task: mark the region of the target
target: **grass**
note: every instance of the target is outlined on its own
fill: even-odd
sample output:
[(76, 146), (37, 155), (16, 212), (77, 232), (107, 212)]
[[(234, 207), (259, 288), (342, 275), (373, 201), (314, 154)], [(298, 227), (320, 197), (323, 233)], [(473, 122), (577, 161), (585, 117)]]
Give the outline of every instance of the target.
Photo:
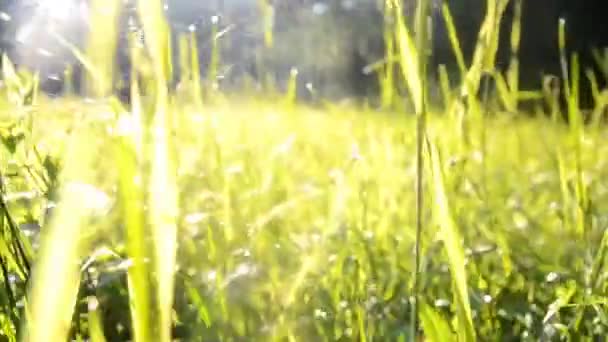
[[(491, 0), (472, 64), (466, 66), (447, 5), (441, 7), (459, 67), (460, 86), (452, 90), (445, 66), (440, 73), (444, 107), (427, 104), (425, 4), (420, 4), (415, 38), (400, 14), (398, 1), (388, 1), (386, 16), (396, 20), (383, 31), (391, 53), (379, 67), (384, 112), (328, 103), (316, 108), (297, 103), (297, 76), (295, 68), (284, 95), (268, 89), (264, 96), (228, 95), (217, 89), (213, 75), (220, 63), (221, 40), (213, 39), (212, 72), (201, 83), (194, 34), (179, 39), (181, 86), (169, 93), (166, 86), (174, 73), (168, 36), (159, 5), (140, 7), (147, 49), (132, 48), (134, 84), (129, 108), (107, 95), (112, 66), (94, 50), (116, 43), (102, 34), (104, 25), (112, 25), (113, 10), (94, 20), (101, 28), (93, 33), (88, 53), (77, 53), (91, 74), (90, 85), (98, 100), (67, 97), (51, 101), (37, 92), (37, 77), (3, 60), (4, 92), (0, 105), (0, 228), (0, 283), (0, 334), (7, 340), (168, 341), (172, 339), (237, 341), (398, 340), (586, 340), (599, 339), (608, 333), (606, 249), (608, 218), (608, 133), (599, 118), (605, 101), (598, 101), (592, 125), (583, 125), (577, 99), (580, 66), (562, 51), (568, 124), (559, 121), (561, 108), (551, 107), (545, 117), (519, 113), (520, 92), (517, 72), (520, 23), (512, 24), (512, 61), (505, 75), (494, 68), (499, 21), (508, 1)], [(402, 80), (410, 93), (416, 116), (393, 112)], [(499, 93), (490, 96), (486, 81), (494, 77)], [(266, 45), (272, 45), (272, 32), (265, 29)], [(554, 93), (544, 94), (555, 105)], [(562, 21), (559, 35), (567, 34)]]
[[(223, 339), (235, 338), (280, 339), (292, 336), (299, 340), (331, 339), (387, 338), (407, 335), (415, 220), (414, 209), (415, 145), (413, 119), (343, 108), (320, 111), (300, 107), (285, 113), (269, 102), (232, 101), (228, 104), (209, 107), (199, 113), (179, 116), (178, 153), (179, 224), (175, 306), (177, 324), (192, 338)], [(595, 223), (590, 244), (578, 239), (563, 217), (559, 167), (555, 164), (556, 146), (569, 132), (548, 124), (545, 119), (497, 119), (489, 122), (487, 173), (489, 200), (484, 199), (479, 181), (480, 161), (476, 152), (469, 155), (458, 153), (457, 135), (445, 134), (452, 124), (443, 118), (428, 123), (443, 154), (433, 154), (433, 174), (438, 177), (439, 163), (444, 164), (444, 186), (434, 189), (432, 203), (440, 203), (438, 196), (449, 197), (451, 212), (437, 211), (440, 230), (430, 226), (423, 234), (421, 297), (445, 318), (454, 295), (445, 263), (449, 260), (466, 271), (473, 324), (480, 338), (535, 336), (564, 324), (570, 334), (603, 330), (603, 266), (594, 285), (587, 284), (587, 254), (599, 247), (599, 237), (606, 224), (606, 151), (600, 142), (607, 134), (590, 134), (582, 148), (590, 197), (596, 200), (590, 218)], [(138, 258), (124, 242), (121, 226), (138, 229), (137, 200), (119, 201), (119, 196), (133, 196), (137, 191), (116, 192), (115, 186), (129, 172), (113, 163), (112, 144), (98, 147), (108, 153), (87, 154), (96, 160), (96, 177), (86, 181), (115, 200), (134, 207), (123, 209), (115, 205), (108, 214), (78, 228), (92, 240), (82, 259), (105, 247), (118, 255), (98, 262), (80, 274), (91, 283), (82, 284), (80, 302), (92, 295), (98, 299), (108, 336), (118, 336), (117, 325), (128, 326), (129, 318), (120, 307), (127, 304), (124, 268), (113, 269), (109, 265), (133, 259), (129, 272), (135, 272)], [(83, 104), (59, 102), (38, 106), (33, 131), (38, 146), (54, 147), (47, 152), (55, 157), (68, 141), (67, 124), (75, 120), (71, 105), (81, 109)], [(8, 203), (19, 224), (38, 219), (48, 198), (44, 196)], [(86, 115), (97, 134), (88, 134), (83, 149), (91, 148), (92, 136), (111, 140), (105, 128), (112, 120), (102, 116), (111, 108), (88, 105)], [(461, 259), (442, 257), (442, 240), (456, 228), (465, 242), (461, 248)], [(26, 191), (42, 192), (20, 169), (7, 191), (9, 198)], [(562, 291), (573, 288), (575, 294), (553, 316), (544, 321)], [(72, 211), (68, 218), (61, 216), (60, 241), (79, 234), (64, 225), (79, 215)], [(76, 306), (75, 320), (88, 321), (84, 304)], [(55, 267), (50, 266), (54, 285), (66, 280)], [(585, 318), (578, 329), (573, 329), (574, 317), (582, 310)], [(568, 191), (573, 191), (575, 172), (567, 170)], [(18, 154), (3, 162), (3, 170), (18, 162)], [(191, 113), (185, 108), (175, 108), (175, 113)], [(147, 322), (135, 315), (137, 323)]]

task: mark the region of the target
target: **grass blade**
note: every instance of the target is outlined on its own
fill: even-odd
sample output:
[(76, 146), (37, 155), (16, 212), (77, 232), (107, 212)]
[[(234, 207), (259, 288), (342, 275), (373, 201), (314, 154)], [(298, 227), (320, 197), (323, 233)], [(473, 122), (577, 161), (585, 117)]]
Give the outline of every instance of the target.
[(91, 342), (107, 342), (103, 331), (103, 325), (101, 316), (99, 308), (99, 303), (96, 297), (92, 297), (88, 299), (88, 311), (89, 329), (91, 338)]
[(400, 64), (400, 68), (409, 90), (410, 96), (412, 99), (417, 112), (419, 111), (422, 106), (423, 93), (422, 84), (422, 76), (420, 73), (420, 67), (419, 52), (402, 16), (402, 10), (397, 0), (393, 0), (394, 13), (396, 20), (396, 33), (397, 49), (399, 56)]
[(455, 341), (450, 324), (436, 311), (432, 307), (425, 303), (421, 303), (420, 308), (420, 319), (426, 340), (430, 342), (442, 342)]
[(444, 243), (448, 259), (448, 264), (452, 278), (452, 284), (457, 315), (459, 340), (466, 341), (474, 341), (475, 337), (467, 287), (467, 280), (465, 266), (465, 256), (460, 232), (452, 216), (447, 193), (445, 186), (443, 169), (438, 148), (429, 140), (427, 140), (428, 152), (430, 156), (432, 175), (432, 180), (434, 199), (434, 217), (440, 227), (441, 236)]
[(115, 143), (115, 157), (119, 178), (119, 201), (121, 205), (123, 221), (126, 230), (127, 252), (132, 264), (127, 273), (128, 284), (134, 342), (150, 341), (152, 335), (151, 314), (151, 292), (148, 265), (146, 261), (148, 248), (146, 242), (148, 234), (144, 227), (144, 202), (141, 175), (139, 171), (136, 135), (140, 123), (123, 113), (119, 113), (118, 126), (119, 135)]
[[(42, 237), (41, 248), (34, 267), (31, 282), (30, 296), (31, 304), (31, 317), (26, 324), (27, 335), (23, 337), (22, 341), (66, 341), (71, 325), (71, 321), (80, 282), (79, 269), (78, 265), (80, 261), (85, 245), (80, 233), (87, 219), (92, 212), (89, 195), (82, 185), (88, 184), (92, 179), (92, 170), (94, 170), (95, 154), (89, 152), (95, 136), (82, 130), (77, 134), (71, 137), (70, 148), (66, 157), (64, 172), (61, 176), (62, 184), (60, 196), (61, 200), (55, 210), (48, 229)], [(88, 144), (82, 144), (83, 139), (87, 139)]]
[(118, 18), (121, 8), (122, 2), (118, 0), (94, 0), (92, 3), (92, 12), (91, 27), (96, 28), (91, 33), (88, 40), (87, 57), (96, 68), (100, 79), (88, 79), (87, 87), (97, 96), (106, 96), (110, 94), (112, 90), (114, 71), (114, 57), (117, 45), (118, 35)]
[(444, 1), (442, 5), (441, 10), (442, 16), (445, 23), (452, 49), (455, 55), (459, 70), (461, 79), (466, 75), (467, 71), (466, 65), (464, 59), (463, 53), (461, 48), (455, 25), (447, 1)]
[(172, 113), (169, 106), (167, 85), (171, 77), (171, 66), (170, 35), (167, 23), (164, 18), (163, 7), (160, 1), (152, 1), (140, 0), (138, 6), (146, 37), (149, 37), (148, 51), (154, 63), (156, 90), (156, 104), (151, 129), (151, 168), (148, 187), (149, 220), (151, 225), (154, 244), (154, 257), (157, 298), (159, 313), (159, 341), (171, 341), (171, 336), (177, 245), (178, 194), (176, 180), (175, 163), (171, 139)]
[(514, 6), (514, 15), (512, 23), (511, 38), (511, 59), (507, 73), (507, 77), (510, 93), (510, 103), (511, 107), (506, 109), (514, 114), (518, 111), (519, 89), (519, 52), (521, 37), (522, 0), (516, 0)]

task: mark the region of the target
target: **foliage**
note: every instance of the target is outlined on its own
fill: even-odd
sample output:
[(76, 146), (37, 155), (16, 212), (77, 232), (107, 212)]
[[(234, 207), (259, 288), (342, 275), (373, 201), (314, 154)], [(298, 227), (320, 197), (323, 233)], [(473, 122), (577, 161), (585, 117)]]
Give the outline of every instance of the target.
[[(557, 115), (536, 117), (520, 116), (517, 62), (519, 24), (513, 23), (511, 68), (503, 74), (494, 66), (500, 14), (507, 1), (494, 1), (489, 8), (475, 58), (469, 66), (459, 57), (463, 83), (454, 91), (445, 72), (442, 77), (443, 107), (426, 108), (429, 83), (425, 76), (424, 10), (421, 6), (416, 31), (409, 28), (400, 11), (386, 12), (396, 23), (385, 27), (385, 40), (394, 43), (390, 64), (381, 68), (387, 103), (396, 103), (400, 80), (407, 85), (418, 115), (407, 116), (327, 103), (320, 109), (297, 104), (297, 73), (293, 71), (286, 94), (228, 96), (217, 90), (213, 80), (200, 83), (196, 43), (192, 36), (179, 39), (181, 86), (171, 93), (166, 86), (172, 75), (170, 35), (161, 15), (160, 3), (139, 8), (146, 35), (146, 45), (132, 48), (133, 80), (129, 108), (110, 96), (91, 101), (69, 98), (52, 101), (37, 94), (37, 76), (15, 68), (5, 56), (3, 62), (4, 95), (0, 107), (0, 272), (0, 334), (7, 340), (172, 340), (414, 340), (417, 333), (432, 341), (475, 340), (601, 339), (608, 331), (605, 294), (608, 276), (605, 266), (608, 199), (606, 133), (601, 116), (607, 108), (599, 100), (592, 125), (585, 125), (577, 100), (580, 65), (562, 49), (567, 125)], [(106, 78), (113, 68), (91, 50), (77, 56), (87, 66), (96, 95), (107, 94)], [(453, 49), (461, 56), (457, 33), (446, 5), (443, 14), (451, 33)], [(486, 75), (502, 82), (497, 102), (489, 95)], [(544, 92), (551, 113), (561, 113), (553, 92)], [(91, 46), (116, 44), (94, 31)], [(408, 328), (411, 313), (418, 313), (422, 330)], [(399, 81), (388, 74), (395, 69), (401, 72)]]

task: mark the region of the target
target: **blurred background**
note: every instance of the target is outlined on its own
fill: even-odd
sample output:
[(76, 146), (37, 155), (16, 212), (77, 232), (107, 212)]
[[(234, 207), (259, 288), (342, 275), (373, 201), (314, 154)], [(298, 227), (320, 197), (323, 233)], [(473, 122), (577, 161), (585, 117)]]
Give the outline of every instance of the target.
[[(378, 77), (370, 66), (381, 63), (385, 55), (383, 1), (375, 0), (220, 0), (200, 1), (182, 0), (167, 0), (164, 7), (175, 36), (195, 30), (199, 47), (200, 63), (203, 76), (210, 60), (212, 36), (216, 19), (221, 65), (217, 83), (225, 90), (239, 89), (246, 85), (260, 86), (269, 81), (279, 88), (284, 88), (291, 71), (298, 70), (299, 98), (305, 100), (317, 97), (333, 100), (347, 99), (372, 100), (378, 96)], [(81, 74), (72, 53), (55, 39), (56, 34), (80, 47), (84, 47), (90, 4), (85, 0), (3, 0), (0, 4), (0, 49), (17, 63), (40, 71), (43, 80), (42, 88), (51, 94), (62, 93), (65, 67), (74, 65), (76, 85)], [(591, 48), (608, 46), (608, 29), (602, 18), (604, 2), (596, 0), (575, 1), (561, 0), (528, 1), (523, 1), (522, 38), (520, 49), (520, 75), (523, 88), (535, 89), (540, 87), (543, 74), (559, 74), (559, 58), (557, 38), (558, 21), (561, 17), (567, 21), (568, 49), (580, 52), (583, 65), (595, 68)], [(466, 60), (471, 59), (487, 1), (479, 0), (446, 1), (452, 12)], [(453, 81), (457, 82), (456, 64), (440, 12), (443, 1), (435, 0), (433, 4), (433, 38), (432, 65), (429, 71), (434, 77), (439, 64), (445, 64)], [(121, 25), (122, 43), (116, 58), (125, 78), (129, 69), (126, 48), (126, 32), (138, 30), (133, 0), (125, 0)], [(514, 3), (512, 1), (503, 20), (497, 66), (506, 68), (510, 57), (509, 42)], [(405, 1), (403, 8), (406, 16), (413, 17), (414, 1)], [(272, 41), (265, 40), (265, 33), (272, 32)]]

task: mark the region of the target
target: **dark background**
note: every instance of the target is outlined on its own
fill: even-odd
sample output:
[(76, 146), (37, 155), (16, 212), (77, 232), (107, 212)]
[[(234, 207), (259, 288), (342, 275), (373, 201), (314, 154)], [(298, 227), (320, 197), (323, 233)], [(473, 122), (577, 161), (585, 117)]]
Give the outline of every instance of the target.
[[(226, 88), (238, 88), (245, 77), (259, 81), (264, 73), (273, 75), (280, 87), (284, 85), (292, 67), (299, 70), (302, 97), (306, 97), (311, 85), (317, 95), (333, 99), (374, 96), (378, 90), (376, 75), (363, 73), (364, 67), (382, 58), (384, 51), (382, 36), (383, 17), (377, 0), (316, 1), (308, 0), (273, 0), (275, 43), (271, 49), (263, 48), (262, 18), (259, 13), (257, 0), (211, 0), (207, 1), (171, 0), (167, 2), (167, 15), (176, 36), (194, 26), (198, 33), (201, 67), (204, 74), (209, 56), (212, 15), (220, 15), (220, 29), (232, 27), (221, 40), (222, 86)], [(524, 0), (520, 54), (520, 71), (522, 88), (538, 89), (543, 74), (560, 75), (557, 35), (558, 22), (561, 17), (566, 20), (569, 52), (579, 52), (583, 66), (596, 67), (590, 52), (593, 47), (608, 47), (608, 13), (605, 0)], [(59, 93), (61, 89), (61, 68), (76, 62), (64, 51), (60, 51), (46, 34), (44, 25), (38, 25), (36, 36), (24, 44), (15, 42), (15, 35), (33, 16), (40, 7), (36, 0), (0, 0), (0, 10), (11, 15), (11, 21), (0, 21), (0, 48), (9, 54), (16, 63), (40, 70), (44, 77), (53, 76), (42, 84), (47, 91)], [(467, 61), (471, 58), (480, 25), (485, 13), (485, 0), (448, 0)], [(441, 1), (433, 0), (433, 73), (437, 64), (446, 64), (449, 70), (455, 70), (455, 61), (439, 11)], [(498, 68), (507, 67), (510, 58), (509, 39), (513, 8), (513, 0), (502, 21), (501, 40), (497, 63)], [(86, 27), (86, 19), (71, 18), (66, 30), (68, 37), (81, 45)], [(52, 57), (39, 55), (39, 45), (45, 43), (55, 49)], [(117, 58), (124, 71), (128, 68), (125, 51), (119, 51)], [(405, 14), (411, 16), (415, 2), (405, 1)], [(126, 10), (121, 25), (127, 30), (126, 23), (133, 10)]]

